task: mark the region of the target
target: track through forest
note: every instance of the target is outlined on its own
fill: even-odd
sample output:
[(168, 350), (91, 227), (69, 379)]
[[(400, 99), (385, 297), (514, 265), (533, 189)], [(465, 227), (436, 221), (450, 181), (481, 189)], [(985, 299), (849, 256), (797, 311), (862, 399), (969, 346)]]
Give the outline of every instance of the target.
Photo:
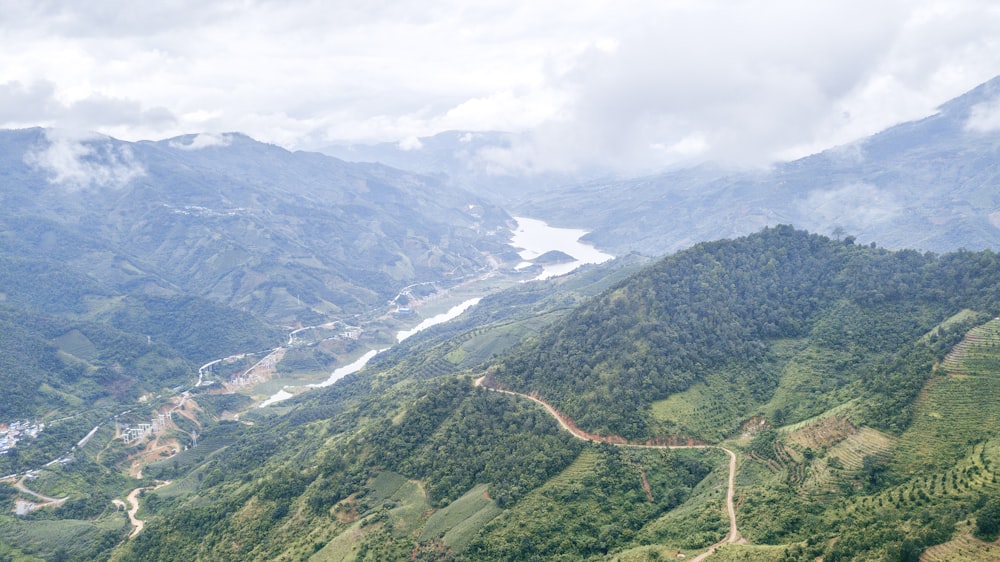
[(484, 383), (487, 377), (478, 377), (474, 382), (475, 386), (480, 386), (489, 390), (507, 394), (530, 400), (544, 407), (556, 420), (561, 427), (576, 438), (587, 442), (606, 443), (621, 447), (660, 449), (718, 449), (724, 451), (730, 458), (726, 503), (730, 526), (729, 532), (725, 538), (709, 547), (706, 551), (693, 558), (689, 562), (699, 562), (712, 555), (719, 546), (729, 543), (746, 542), (740, 536), (737, 526), (734, 498), (734, 490), (737, 461), (736, 454), (731, 450), (720, 445), (691, 444), (687, 445), (663, 445), (632, 443), (620, 437), (600, 436), (588, 433), (576, 427), (571, 420), (541, 398), (504, 389)]
[[(145, 490), (153, 491), (170, 484), (172, 481), (160, 481), (154, 486), (141, 487), (133, 490), (128, 494), (127, 498), (129, 506), (127, 510), (127, 516), (133, 528), (129, 535), (130, 539), (136, 537), (144, 528), (145, 521), (137, 518), (136, 516), (139, 509), (139, 496)], [(119, 508), (126, 508), (125, 504), (119, 498), (111, 501)]]

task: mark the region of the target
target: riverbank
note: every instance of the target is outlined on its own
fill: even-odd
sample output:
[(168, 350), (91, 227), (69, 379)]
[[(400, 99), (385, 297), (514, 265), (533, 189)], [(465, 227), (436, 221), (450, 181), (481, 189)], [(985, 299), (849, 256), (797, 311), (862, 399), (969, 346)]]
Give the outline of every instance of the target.
[[(480, 301), (485, 295), (522, 281), (509, 280), (505, 283), (498, 282), (494, 271), (481, 277), (467, 282), (415, 303), (420, 306), (407, 307), (407, 315), (422, 310), (430, 314), (444, 306), (450, 307), (443, 312), (427, 317), (411, 328), (397, 330), (392, 340), (396, 343), (371, 349), (348, 364), (334, 369), (323, 382), (284, 386), (258, 404), (263, 408), (277, 404), (309, 390), (329, 386), (346, 376), (360, 371), (376, 355), (424, 330), (456, 318)], [(514, 269), (540, 265), (542, 270), (533, 280), (541, 280), (568, 273), (585, 264), (602, 263), (615, 257), (579, 240), (588, 232), (584, 230), (553, 227), (540, 220), (516, 216), (517, 225), (512, 231), (511, 245), (525, 261)], [(558, 252), (572, 257), (572, 261), (558, 263), (532, 264), (531, 260), (551, 252)], [(392, 324), (384, 322), (387, 314), (380, 329), (384, 330)], [(392, 301), (396, 303), (405, 290)]]

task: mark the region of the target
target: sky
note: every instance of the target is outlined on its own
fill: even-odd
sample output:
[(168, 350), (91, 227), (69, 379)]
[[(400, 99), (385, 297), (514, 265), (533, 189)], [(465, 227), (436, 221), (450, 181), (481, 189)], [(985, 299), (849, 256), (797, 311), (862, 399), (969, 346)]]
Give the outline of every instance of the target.
[(209, 144), (222, 133), (238, 132), (291, 149), (313, 150), (338, 142), (397, 142), (405, 149), (420, 150), (419, 138), (450, 130), (527, 132), (520, 142), (488, 154), (495, 171), (515, 173), (573, 169), (595, 164), (635, 173), (708, 160), (752, 168), (799, 157), (869, 135), (897, 123), (930, 115), (938, 105), (1000, 74), (1000, 5), (992, 0), (825, 1), (779, 0), (615, 0), (424, 0), (420, 1), (172, 0), (139, 3), (129, 0), (0, 0), (0, 129), (39, 126), (100, 133), (125, 140), (158, 139), (203, 132)]

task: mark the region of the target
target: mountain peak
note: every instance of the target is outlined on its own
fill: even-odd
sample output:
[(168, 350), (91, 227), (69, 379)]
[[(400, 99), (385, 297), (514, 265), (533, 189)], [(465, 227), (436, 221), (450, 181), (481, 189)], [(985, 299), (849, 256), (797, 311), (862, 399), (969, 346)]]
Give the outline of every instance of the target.
[(263, 144), (242, 133), (237, 132), (217, 133), (209, 133), (203, 132), (183, 135), (160, 141), (158, 143), (164, 143), (173, 148), (188, 151), (214, 147), (226, 147), (231, 145), (235, 142), (242, 144), (246, 143)]

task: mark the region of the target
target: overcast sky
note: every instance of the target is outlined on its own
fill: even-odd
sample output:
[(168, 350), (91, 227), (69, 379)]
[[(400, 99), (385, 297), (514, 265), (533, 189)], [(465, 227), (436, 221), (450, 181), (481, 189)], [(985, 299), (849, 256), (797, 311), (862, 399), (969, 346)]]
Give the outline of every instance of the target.
[(96, 131), (127, 140), (160, 139), (185, 133), (238, 131), (292, 149), (312, 149), (334, 141), (398, 141), (415, 148), (414, 138), (448, 130), (533, 131), (533, 141), (494, 158), (509, 168), (548, 169), (597, 162), (640, 171), (703, 158), (750, 166), (801, 156), (878, 131), (894, 123), (928, 115), (937, 106), (1000, 73), (1000, 8), (994, 0), (828, 1), (778, 0), (771, 1), (405, 0), (298, 1), (122, 0), (0, 0), (0, 128), (43, 126)]

